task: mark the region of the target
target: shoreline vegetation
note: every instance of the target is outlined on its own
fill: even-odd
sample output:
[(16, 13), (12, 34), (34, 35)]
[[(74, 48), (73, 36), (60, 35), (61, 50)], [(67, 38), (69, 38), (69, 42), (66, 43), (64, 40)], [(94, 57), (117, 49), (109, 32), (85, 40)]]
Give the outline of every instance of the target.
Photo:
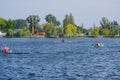
[(69, 37), (57, 37), (59, 36), (55, 37), (56, 36), (52, 37), (48, 37), (37, 35), (35, 36), (29, 36), (17, 37), (1, 37), (4, 38), (120, 38), (120, 36), (96, 36), (98, 37), (90, 36), (81, 36)]
[(100, 26), (93, 24), (93, 26), (89, 26), (91, 28), (87, 29), (86, 27), (88, 27), (88, 26), (84, 26), (84, 24), (78, 25), (76, 25), (74, 20), (75, 20), (73, 15), (70, 13), (71, 14), (66, 14), (65, 17), (61, 23), (57, 19), (53, 14), (49, 14), (45, 16), (45, 18), (46, 22), (40, 24), (40, 20), (41, 20), (39, 16), (37, 15), (30, 15), (25, 19), (18, 19), (14, 20), (10, 19), (7, 20), (1, 17), (0, 18), (0, 37), (15, 38), (13, 37), (22, 38), (42, 38), (40, 37), (45, 38), (69, 38), (73, 37), (88, 38), (86, 37), (95, 38), (120, 38), (120, 26), (118, 22), (114, 20), (113, 21), (109, 21), (106, 17), (102, 17), (100, 21)]

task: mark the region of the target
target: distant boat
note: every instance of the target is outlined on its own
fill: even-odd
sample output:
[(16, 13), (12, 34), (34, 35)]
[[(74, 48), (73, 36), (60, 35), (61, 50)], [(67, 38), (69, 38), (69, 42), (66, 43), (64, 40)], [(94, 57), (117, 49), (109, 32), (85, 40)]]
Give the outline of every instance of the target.
[(71, 42), (71, 41), (63, 39), (59, 40), (53, 42), (60, 42), (64, 43), (67, 42)]
[[(9, 50), (8, 54), (31, 54), (28, 52), (29, 53), (25, 52), (10, 52)], [(5, 54), (2, 49), (1, 51), (0, 49), (0, 54)]]

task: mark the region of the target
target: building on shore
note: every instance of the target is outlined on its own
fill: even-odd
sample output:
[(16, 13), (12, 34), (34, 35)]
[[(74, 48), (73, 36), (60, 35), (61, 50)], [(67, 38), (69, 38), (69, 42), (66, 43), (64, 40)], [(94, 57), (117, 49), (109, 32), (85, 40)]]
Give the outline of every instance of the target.
[(35, 34), (40, 35), (45, 35), (46, 34), (45, 31), (35, 31)]
[(0, 30), (0, 37), (2, 37), (2, 32)]

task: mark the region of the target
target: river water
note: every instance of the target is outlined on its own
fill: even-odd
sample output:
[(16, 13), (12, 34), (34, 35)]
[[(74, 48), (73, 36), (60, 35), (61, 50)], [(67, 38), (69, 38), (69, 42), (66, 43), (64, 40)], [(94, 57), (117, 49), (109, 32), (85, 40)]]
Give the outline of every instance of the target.
[[(120, 50), (120, 39), (118, 38), (67, 38), (66, 37), (65, 42), (60, 42), (61, 38), (1, 38), (0, 41), (0, 46), (3, 46), (5, 43), (12, 51), (12, 53), (7, 54), (7, 55), (3, 53), (0, 53), (0, 80), (120, 80), (120, 53), (117, 52)], [(96, 43), (96, 42), (100, 42), (104, 44), (105, 48), (101, 48), (87, 47), (90, 46)]]

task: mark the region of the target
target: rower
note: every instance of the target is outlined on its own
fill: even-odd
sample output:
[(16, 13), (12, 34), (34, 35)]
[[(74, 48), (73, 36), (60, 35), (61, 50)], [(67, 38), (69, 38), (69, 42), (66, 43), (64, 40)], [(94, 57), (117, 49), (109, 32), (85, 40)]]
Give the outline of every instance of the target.
[(99, 42), (95, 44), (95, 47), (101, 47), (101, 43)]
[(96, 47), (103, 47), (105, 46), (101, 43), (99, 42), (94, 45)]
[(4, 49), (4, 53), (8, 54), (9, 49), (5, 44)]

